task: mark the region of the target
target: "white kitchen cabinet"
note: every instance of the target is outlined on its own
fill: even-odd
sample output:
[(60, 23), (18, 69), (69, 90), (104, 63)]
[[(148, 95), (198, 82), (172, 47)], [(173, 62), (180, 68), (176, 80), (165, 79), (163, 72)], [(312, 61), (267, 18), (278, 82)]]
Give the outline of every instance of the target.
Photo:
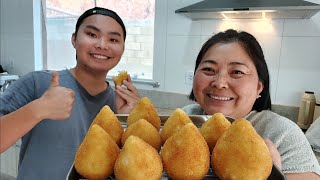
[(17, 176), (18, 165), (20, 148), (20, 141), (18, 142), (12, 146), (10, 148), (0, 155), (1, 171), (1, 174), (4, 174), (11, 177), (16, 178)]

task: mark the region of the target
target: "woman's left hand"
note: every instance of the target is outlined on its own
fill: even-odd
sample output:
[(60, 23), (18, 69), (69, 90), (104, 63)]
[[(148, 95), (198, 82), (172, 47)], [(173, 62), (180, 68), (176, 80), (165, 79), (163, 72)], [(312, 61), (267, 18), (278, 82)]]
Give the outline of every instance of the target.
[(265, 142), (270, 152), (271, 158), (272, 156), (273, 163), (277, 165), (279, 168), (280, 170), (282, 165), (281, 162), (281, 158), (280, 154), (277, 149), (275, 145), (270, 139), (264, 139)]
[(136, 88), (132, 83), (130, 75), (128, 75), (128, 80), (124, 80), (123, 83), (124, 87), (119, 86), (119, 85), (115, 87), (116, 89), (116, 112), (119, 114), (129, 114), (130, 112), (134, 107), (140, 100), (140, 96)]

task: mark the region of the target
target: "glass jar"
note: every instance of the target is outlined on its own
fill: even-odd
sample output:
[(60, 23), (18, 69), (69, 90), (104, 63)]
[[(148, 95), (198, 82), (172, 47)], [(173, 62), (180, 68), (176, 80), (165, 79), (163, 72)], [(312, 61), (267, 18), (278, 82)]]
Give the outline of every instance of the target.
[(313, 117), (314, 113), (316, 99), (314, 93), (314, 92), (309, 91), (305, 91), (305, 92), (301, 98), (299, 112), (297, 125), (302, 129), (305, 130), (309, 128), (313, 121)]
[(320, 115), (320, 102), (316, 102), (315, 105), (314, 113), (313, 117), (313, 121), (315, 121)]

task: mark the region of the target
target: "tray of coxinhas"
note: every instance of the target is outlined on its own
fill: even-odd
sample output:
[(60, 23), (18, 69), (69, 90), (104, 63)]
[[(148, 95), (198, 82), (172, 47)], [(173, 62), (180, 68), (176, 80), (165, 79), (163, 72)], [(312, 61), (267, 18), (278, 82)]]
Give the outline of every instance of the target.
[[(202, 125), (212, 116), (206, 115), (188, 115), (188, 116), (192, 121), (195, 126), (199, 129), (203, 126)], [(274, 164), (273, 164), (271, 172), (267, 179), (270, 180), (285, 180), (286, 178), (285, 176), (278, 167)], [(74, 164), (73, 163), (69, 171), (66, 179), (68, 180), (72, 180), (87, 179), (85, 178), (79, 174), (75, 168)], [(211, 179), (216, 180), (221, 179), (217, 176), (212, 167), (212, 163), (210, 162), (210, 166), (207, 174), (203, 179), (207, 180)], [(116, 114), (116, 116), (124, 129), (127, 128), (127, 121), (128, 115), (126, 114)], [(159, 115), (161, 121), (161, 125), (160, 132), (163, 128), (163, 126), (170, 116), (168, 115)], [(162, 178), (162, 180), (169, 180), (171, 179), (163, 169)], [(114, 175), (112, 175), (108, 177), (105, 179), (111, 180), (116, 179)], [(228, 120), (232, 123), (235, 119), (228, 117), (225, 118)], [(210, 161), (211, 161), (211, 155), (210, 157)], [(160, 152), (161, 154), (161, 149)], [(138, 173), (140, 172), (135, 172)]]
[[(268, 178), (268, 180), (286, 180), (286, 178), (285, 176), (279, 169), (275, 164), (272, 168), (272, 171)], [(76, 168), (75, 170), (74, 166), (73, 164), (67, 176), (67, 180), (85, 180), (86, 178), (77, 173)], [(204, 180), (220, 180), (220, 179), (214, 172), (210, 166), (208, 173), (204, 178)], [(162, 180), (171, 180), (171, 179), (164, 171), (162, 174)], [(115, 176), (113, 175), (107, 178), (105, 179), (107, 180), (116, 180)]]

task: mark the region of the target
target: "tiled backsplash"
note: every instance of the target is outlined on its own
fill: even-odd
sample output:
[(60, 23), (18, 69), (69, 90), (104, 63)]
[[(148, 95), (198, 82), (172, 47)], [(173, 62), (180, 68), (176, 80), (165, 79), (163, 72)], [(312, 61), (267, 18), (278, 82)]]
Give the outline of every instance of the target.
[[(157, 109), (159, 114), (165, 114), (169, 115), (177, 108), (181, 108), (186, 105), (193, 103), (193, 102), (188, 99), (188, 95), (176, 93), (158, 91), (154, 90), (141, 90), (140, 88), (139, 92), (142, 97), (147, 96)], [(295, 122), (297, 122), (298, 113), (299, 111), (299, 107), (288, 106), (280, 105), (272, 105), (272, 110), (276, 113), (286, 117), (291, 120)]]

